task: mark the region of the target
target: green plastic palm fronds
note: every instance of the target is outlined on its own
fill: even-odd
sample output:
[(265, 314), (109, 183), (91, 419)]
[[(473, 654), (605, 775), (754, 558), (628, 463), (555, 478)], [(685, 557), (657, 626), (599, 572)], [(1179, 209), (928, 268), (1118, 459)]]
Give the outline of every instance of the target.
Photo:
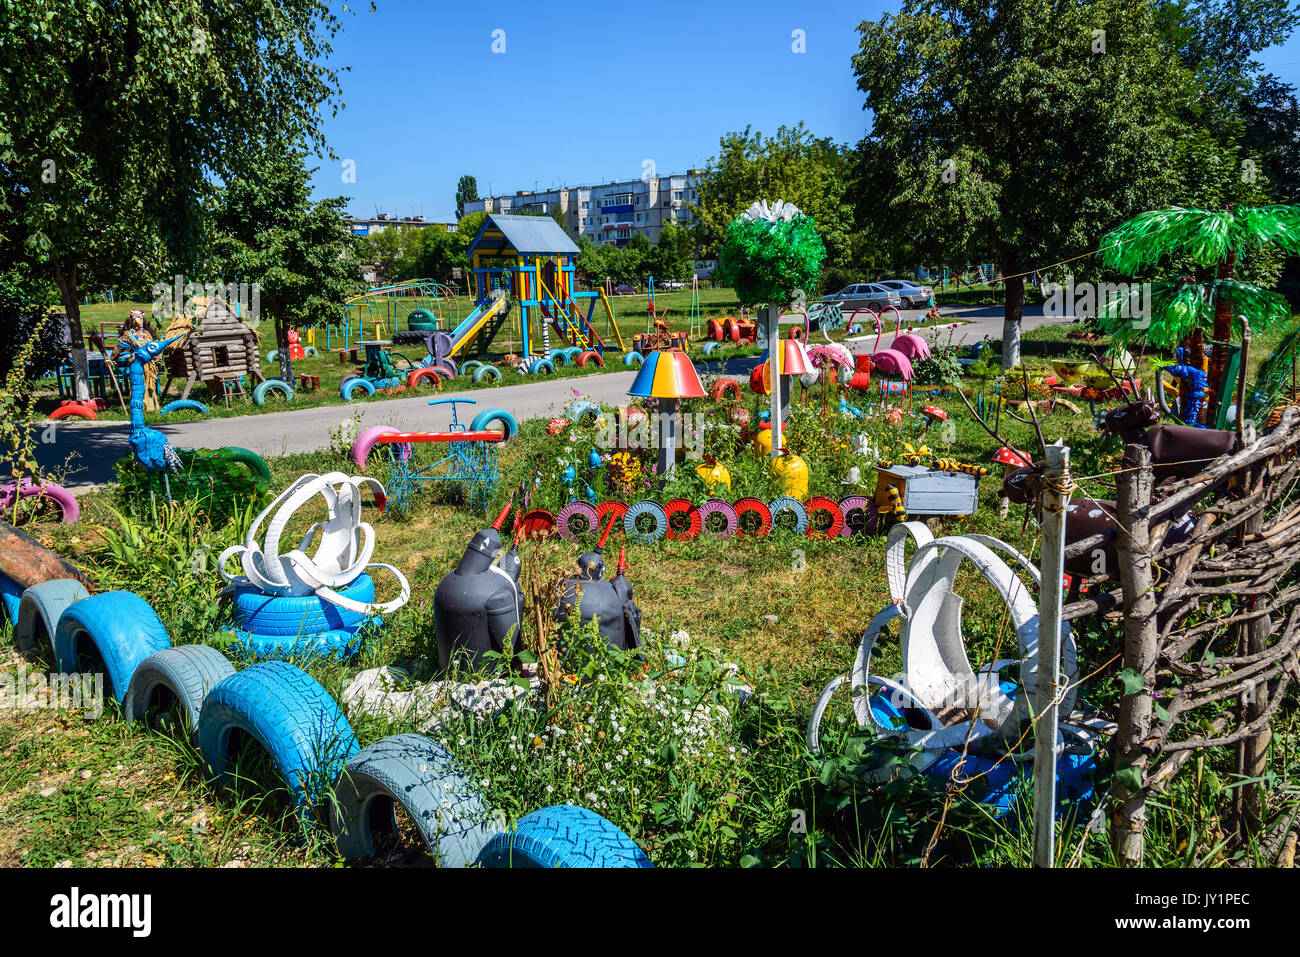
[(1275, 205), (1231, 210), (1213, 210), (1179, 207), (1142, 212), (1105, 235), (1098, 256), (1103, 264), (1130, 276), (1168, 256), (1185, 255), (1200, 265), (1209, 266), (1223, 262), (1230, 252), (1241, 255), (1250, 248), (1270, 243), (1290, 252), (1300, 252), (1300, 206)]

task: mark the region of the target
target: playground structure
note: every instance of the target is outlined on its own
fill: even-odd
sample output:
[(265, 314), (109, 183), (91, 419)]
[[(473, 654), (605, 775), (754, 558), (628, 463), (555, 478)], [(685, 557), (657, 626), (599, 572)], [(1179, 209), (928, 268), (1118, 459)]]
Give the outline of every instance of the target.
[(551, 359), (550, 332), (556, 333), (565, 345), (602, 356), (609, 345), (593, 323), (596, 305), (603, 305), (606, 313), (605, 336), (612, 334), (619, 350), (626, 351), (611, 304), (603, 289), (584, 292), (577, 291), (575, 271), (576, 245), (550, 217), (507, 215), (490, 213), (467, 250), (472, 262), (472, 285), (476, 308), (450, 332), (451, 346), (448, 357), (467, 353), (472, 344), (478, 357), (483, 358), (505, 324), (509, 310), (502, 305), (498, 291), (508, 292), (518, 318), (523, 365), (527, 369), (535, 359)]
[[(421, 340), (424, 333), (456, 325), (460, 320), (460, 300), (452, 288), (433, 279), (419, 278), (397, 283), (372, 286), (362, 293), (344, 301), (344, 321), (342, 330), (326, 326), (326, 349), (334, 348), (334, 339), (342, 338), (342, 348), (351, 349), (352, 344), (366, 339), (368, 322), (374, 339), (407, 336)], [(407, 331), (398, 331), (399, 318), (407, 321)]]

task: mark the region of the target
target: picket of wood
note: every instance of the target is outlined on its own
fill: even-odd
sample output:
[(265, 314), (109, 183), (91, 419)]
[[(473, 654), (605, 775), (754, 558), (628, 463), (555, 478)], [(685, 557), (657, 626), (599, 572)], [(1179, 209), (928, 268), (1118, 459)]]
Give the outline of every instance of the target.
[[(1210, 462), (1195, 476), (1156, 487), (1146, 446), (1128, 444), (1117, 480), (1117, 529), (1068, 545), (1066, 559), (1092, 555), (1108, 542), (1115, 544), (1120, 566), (1089, 578), (1095, 593), (1062, 608), (1064, 621), (1121, 609), (1123, 621), (1122, 678), (1126, 681), (1113, 748), (1116, 772), (1111, 814), (1111, 835), (1117, 858), (1130, 865), (1142, 862), (1147, 801), (1167, 787), (1177, 771), (1199, 748), (1232, 745), (1237, 749), (1236, 771), (1248, 781), (1264, 775), (1271, 720), (1293, 679), (1300, 680), (1300, 581), (1293, 572), (1300, 560), (1300, 488), (1300, 411), (1292, 406), (1277, 425), (1237, 451)], [(1259, 783), (1247, 783), (1236, 789), (1232, 823), (1241, 839), (1271, 826)], [(1192, 531), (1180, 540), (1166, 544), (1167, 532), (1185, 515), (1192, 517)], [(1292, 822), (1281, 820), (1262, 842), (1263, 847), (1279, 847)]]

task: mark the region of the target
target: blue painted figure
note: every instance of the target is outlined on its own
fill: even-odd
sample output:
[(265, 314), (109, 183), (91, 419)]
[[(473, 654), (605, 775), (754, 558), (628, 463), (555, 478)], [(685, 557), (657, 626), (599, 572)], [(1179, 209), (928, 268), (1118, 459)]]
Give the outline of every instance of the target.
[(184, 335), (161, 341), (132, 342), (131, 359), (128, 368), (131, 386), (130, 423), (129, 444), (138, 462), (149, 472), (162, 475), (167, 497), (171, 501), (168, 474), (179, 472), (183, 464), (179, 455), (162, 433), (144, 425), (145, 366), (158, 358), (167, 346), (180, 339)]

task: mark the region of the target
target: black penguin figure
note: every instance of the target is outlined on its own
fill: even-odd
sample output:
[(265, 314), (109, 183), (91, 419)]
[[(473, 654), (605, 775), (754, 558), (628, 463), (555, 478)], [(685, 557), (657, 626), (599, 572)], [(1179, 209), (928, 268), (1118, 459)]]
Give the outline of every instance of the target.
[[(595, 549), (578, 557), (578, 573), (565, 580), (554, 614), (556, 623), (567, 625), (573, 610), (577, 605), (581, 623), (586, 626), (592, 619), (598, 619), (598, 629), (609, 647), (624, 650), (635, 648), (639, 643), (640, 612), (631, 601), (631, 586), (620, 572), (608, 581), (602, 577), (605, 569), (603, 549), (616, 517), (612, 515)], [(628, 629), (628, 605), (632, 609), (635, 628)]]
[(472, 670), (480, 667), (487, 652), (508, 653), (513, 660), (522, 649), (522, 597), (518, 582), (521, 564), (516, 548), (503, 551), (499, 529), (511, 507), (507, 505), (492, 526), (475, 533), (455, 569), (440, 581), (435, 591), (434, 599), (439, 665), (445, 670), (455, 661), (463, 660)]

